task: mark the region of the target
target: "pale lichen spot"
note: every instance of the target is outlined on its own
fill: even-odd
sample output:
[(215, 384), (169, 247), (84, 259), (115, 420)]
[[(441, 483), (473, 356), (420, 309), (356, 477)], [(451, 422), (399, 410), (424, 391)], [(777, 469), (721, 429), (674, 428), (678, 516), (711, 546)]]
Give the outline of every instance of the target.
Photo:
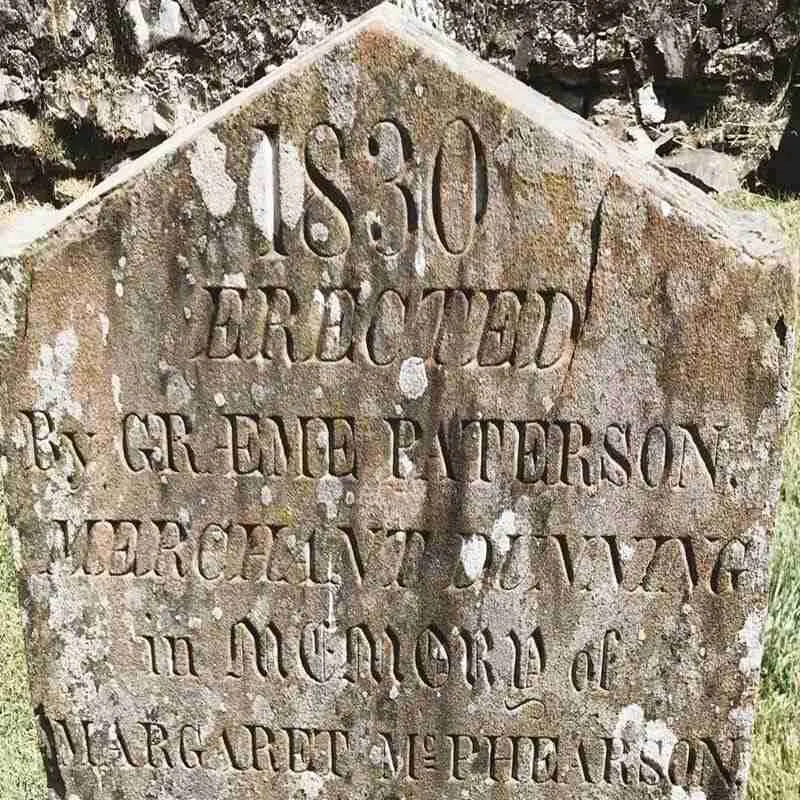
[(40, 349), (38, 363), (30, 375), (38, 391), (38, 407), (48, 410), (57, 424), (66, 413), (80, 420), (82, 414), (81, 404), (71, 398), (71, 373), (79, 348), (79, 344), (74, 329), (69, 328), (57, 333), (53, 345), (43, 344)]
[(308, 770), (303, 772), (299, 776), (300, 791), (304, 800), (315, 800), (323, 792), (325, 784), (321, 776), (314, 772)]
[(216, 406), (220, 408), (226, 405), (226, 400), (225, 396), (220, 392), (216, 392), (214, 396), (214, 402)]
[(644, 731), (645, 738), (643, 753), (647, 755), (651, 761), (659, 764), (664, 772), (667, 772), (674, 747), (678, 740), (677, 736), (673, 733), (664, 721), (660, 719), (647, 721)]
[(14, 417), (11, 422), (10, 438), (15, 448), (19, 451), (25, 449), (27, 446), (27, 436), (24, 428), (18, 417)]
[(619, 713), (613, 733), (613, 737), (621, 739), (627, 738), (635, 738), (644, 722), (644, 712), (641, 706), (637, 704), (629, 704), (622, 709)]
[(673, 786), (670, 795), (670, 800), (706, 800), (706, 795), (702, 788), (698, 787), (691, 787), (687, 790), (679, 786)]
[(273, 498), (271, 490), (268, 486), (264, 485), (261, 490), (260, 495), (260, 501), (263, 506), (268, 507), (272, 502)]
[(620, 739), (641, 750), (642, 754), (647, 756), (649, 763), (657, 763), (665, 773), (668, 769), (672, 754), (678, 738), (663, 719), (647, 720), (643, 709), (639, 704), (630, 704), (622, 708), (617, 718), (613, 733), (614, 738)]
[(420, 235), (415, 253), (414, 264), (414, 269), (417, 275), (421, 277), (425, 275), (427, 265), (423, 239)]
[(759, 672), (763, 654), (763, 645), (761, 639), (761, 635), (766, 619), (766, 610), (760, 609), (751, 612), (747, 617), (744, 625), (737, 635), (737, 641), (744, 649), (744, 653), (739, 661), (739, 669), (742, 674), (747, 675), (757, 674)]
[(365, 224), (367, 235), (372, 237), (376, 241), (381, 238), (382, 224), (380, 214), (373, 210), (369, 210), (365, 215), (364, 225)]
[(236, 201), (236, 184), (226, 171), (227, 147), (212, 131), (203, 131), (196, 140), (190, 156), (190, 169), (196, 185), (200, 191), (203, 202), (210, 213), (217, 218), (223, 218), (232, 211)]
[(232, 273), (225, 273), (223, 276), (223, 285), (227, 287), (236, 288), (247, 288), (246, 278), (242, 272), (234, 272)]
[(112, 397), (115, 408), (118, 412), (122, 412), (121, 393), (121, 378), (116, 374), (112, 374), (111, 380), (112, 388)]
[(475, 581), (480, 575), (483, 569), (486, 559), (488, 547), (486, 540), (483, 536), (474, 534), (463, 538), (460, 557), (463, 571), (466, 578), (471, 581)]
[(98, 312), (98, 316), (102, 338), (103, 344), (104, 346), (107, 345), (108, 337), (110, 329), (110, 321), (108, 316), (102, 312)]
[(302, 217), (304, 208), (305, 186), (305, 169), (304, 162), (295, 146), (289, 142), (282, 141), (279, 145), (279, 153), (278, 168), (281, 190), (279, 199), (281, 214), (283, 221), (290, 229), (295, 227)]
[(315, 222), (310, 226), (311, 236), (316, 242), (322, 243), (327, 242), (330, 236), (330, 232), (327, 226), (323, 223), (319, 222)]
[(415, 476), (416, 472), (416, 468), (414, 463), (410, 457), (402, 449), (398, 455), (398, 469), (402, 478), (408, 480)]
[(183, 22), (183, 16), (182, 7), (177, 0), (162, 0), (160, 11), (156, 24), (153, 31), (154, 37), (157, 41), (165, 41), (177, 37), (180, 33)]
[(424, 360), (416, 356), (405, 359), (401, 364), (399, 376), (399, 387), (403, 395), (409, 399), (418, 399), (423, 396), (428, 386), (428, 380)]
[(248, 186), (248, 195), (252, 214), (255, 225), (265, 238), (271, 241), (274, 235), (275, 209), (274, 165), (275, 157), (274, 149), (270, 137), (261, 131), (259, 140), (255, 147), (251, 164)]
[(494, 550), (500, 558), (509, 552), (514, 535), (526, 534), (530, 533), (530, 524), (522, 516), (518, 516), (513, 510), (505, 510), (501, 514), (495, 521), (490, 532), (490, 536)]

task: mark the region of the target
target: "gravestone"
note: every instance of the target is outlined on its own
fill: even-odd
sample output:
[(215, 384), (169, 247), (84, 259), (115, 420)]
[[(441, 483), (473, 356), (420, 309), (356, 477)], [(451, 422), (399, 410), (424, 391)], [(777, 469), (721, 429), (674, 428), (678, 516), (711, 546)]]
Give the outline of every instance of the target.
[(792, 267), (774, 239), (750, 219), (729, 216), (680, 179), (636, 160), (589, 125), (393, 9), (383, 5), (132, 164), (30, 239), (4, 248), (1, 314), (3, 473), (24, 609), (32, 694), (52, 796), (72, 800), (250, 798), (461, 800), (478, 797), (727, 799), (743, 797), (766, 601), (767, 548), (777, 492), (791, 350)]

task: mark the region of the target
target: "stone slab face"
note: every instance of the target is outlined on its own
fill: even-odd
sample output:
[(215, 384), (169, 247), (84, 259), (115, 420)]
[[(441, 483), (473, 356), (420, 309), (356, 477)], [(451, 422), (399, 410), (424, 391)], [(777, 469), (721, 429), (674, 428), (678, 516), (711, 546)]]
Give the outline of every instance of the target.
[(722, 213), (680, 180), (639, 164), (577, 118), (390, 9), (382, 6), (132, 165), (26, 248), (4, 248), (1, 318), (3, 471), (25, 615), (32, 693), (53, 797), (87, 800), (298, 798), (582, 798), (739, 799), (746, 779), (765, 602), (768, 539), (776, 496), (792, 334), (792, 268), (768, 233)]

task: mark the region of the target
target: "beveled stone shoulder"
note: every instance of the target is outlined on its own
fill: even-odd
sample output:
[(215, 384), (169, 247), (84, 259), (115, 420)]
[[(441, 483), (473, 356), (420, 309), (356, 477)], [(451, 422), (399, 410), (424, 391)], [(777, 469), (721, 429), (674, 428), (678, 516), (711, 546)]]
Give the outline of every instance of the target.
[[(763, 215), (730, 212), (655, 161), (645, 162), (632, 148), (628, 148), (579, 116), (474, 55), (465, 48), (389, 2), (384, 2), (342, 27), (308, 51), (291, 60), (135, 160), (130, 161), (69, 206), (51, 213), (30, 215), (10, 234), (0, 237), (0, 258), (13, 258), (54, 229), (161, 162), (188, 148), (205, 132), (233, 122), (266, 95), (288, 79), (316, 66), (327, 72), (327, 83), (358, 78), (357, 72), (383, 65), (384, 75), (392, 75), (402, 84), (401, 66), (412, 52), (441, 67), (452, 79), (471, 86), (503, 106), (527, 118), (533, 126), (546, 131), (563, 146), (604, 166), (612, 175), (662, 201), (696, 227), (742, 252), (746, 257), (761, 258), (769, 255), (786, 261), (780, 232)], [(335, 91), (329, 93), (327, 111), (335, 116), (339, 97)], [(351, 61), (345, 74), (338, 52), (349, 49)], [(394, 96), (394, 87), (386, 85), (379, 88)]]

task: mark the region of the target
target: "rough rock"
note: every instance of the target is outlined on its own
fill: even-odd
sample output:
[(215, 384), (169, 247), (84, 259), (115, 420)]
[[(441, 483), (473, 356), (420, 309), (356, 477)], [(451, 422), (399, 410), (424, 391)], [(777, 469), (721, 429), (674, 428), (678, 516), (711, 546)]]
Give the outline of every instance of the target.
[(21, 112), (7, 109), (0, 109), (0, 146), (14, 150), (30, 150), (36, 148), (40, 135), (39, 126), (25, 114)]
[(640, 166), (603, 132), (392, 8), (381, 6), (116, 173), (47, 223), (23, 229), (0, 249), (0, 465), (23, 598), (31, 686), (52, 795), (58, 799), (377, 798), (464, 800), (482, 797), (742, 800), (746, 780), (767, 593), (767, 563), (789, 394), (794, 272), (777, 239), (752, 217), (731, 216), (662, 166)]
[(665, 107), (660, 103), (652, 84), (648, 84), (638, 89), (637, 96), (639, 114), (643, 123), (651, 125), (659, 124), (665, 120), (667, 112)]
[(664, 164), (675, 172), (706, 191), (711, 191), (717, 193), (732, 192), (741, 188), (742, 178), (740, 162), (732, 156), (706, 148), (700, 149), (684, 148), (662, 158)]
[[(0, 205), (0, 210), (5, 212), (0, 217), (0, 258), (16, 253), (32, 242), (53, 224), (58, 217), (57, 210), (50, 206), (38, 205), (16, 207), (12, 210), (7, 210)], [(8, 285), (7, 280), (3, 288), (4, 300), (11, 301), (13, 296), (7, 293)], [(7, 325), (10, 318), (3, 317)]]
[(720, 49), (715, 52), (706, 64), (706, 73), (711, 78), (717, 78), (731, 85), (744, 84), (768, 84), (774, 80), (774, 59), (770, 42), (766, 39), (759, 39)]
[(74, 177), (66, 177), (55, 181), (53, 193), (55, 201), (60, 206), (66, 205), (76, 200), (92, 189), (92, 182), (88, 180)]
[[(21, 0), (0, 0), (0, 107), (14, 107), (55, 132), (55, 148), (43, 153), (33, 146), (27, 155), (40, 169), (15, 175), (13, 152), (0, 150), (0, 165), (21, 184), (45, 184), (67, 172), (103, 177), (117, 160), (143, 150), (293, 56), (303, 52), (344, 21), (368, 9), (369, 0), (297, 0), (290, 4), (261, 0)], [(776, 0), (723, 0), (699, 4), (692, 0), (539, 0), (535, 3), (491, 0), (464, 3), (453, 0), (399, 0), (405, 8), (482, 56), (577, 112), (588, 115), (594, 105), (608, 98), (628, 101), (642, 87), (651, 85), (669, 120), (696, 123), (718, 103), (741, 97), (768, 106), (790, 81), (799, 38), (800, 12), (792, 3), (783, 8)]]

